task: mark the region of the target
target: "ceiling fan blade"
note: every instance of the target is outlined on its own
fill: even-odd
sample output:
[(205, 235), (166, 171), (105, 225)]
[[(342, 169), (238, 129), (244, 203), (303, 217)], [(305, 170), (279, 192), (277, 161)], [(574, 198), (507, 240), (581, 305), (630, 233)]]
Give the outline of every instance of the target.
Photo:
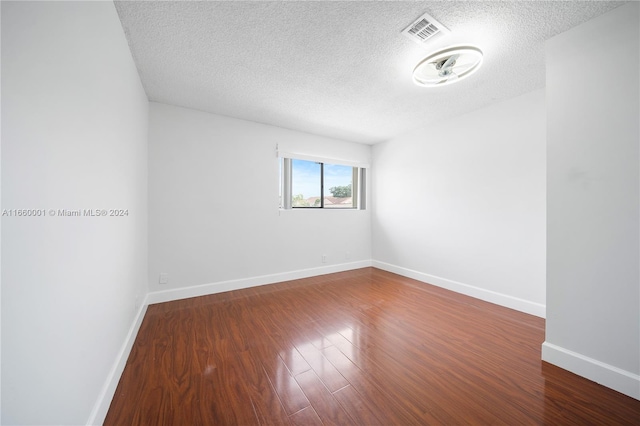
[(453, 68), (468, 67), (470, 67), (476, 64), (478, 62), (472, 57), (464, 56), (460, 58), (459, 58), (453, 66)]
[(451, 56), (447, 59), (447, 61), (442, 65), (442, 69), (452, 68), (454, 62), (460, 57), (460, 54), (455, 54)]
[(439, 70), (439, 75), (444, 77), (449, 75), (456, 62), (460, 55), (459, 54), (455, 54), (447, 58), (447, 59), (442, 65)]

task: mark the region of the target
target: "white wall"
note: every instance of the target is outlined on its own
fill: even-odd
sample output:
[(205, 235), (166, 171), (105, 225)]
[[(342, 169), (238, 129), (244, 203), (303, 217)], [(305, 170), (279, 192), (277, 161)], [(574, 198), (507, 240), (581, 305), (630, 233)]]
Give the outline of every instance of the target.
[(639, 147), (640, 95), (640, 13), (638, 3), (630, 3), (547, 41), (548, 203), (548, 258), (546, 342), (543, 347), (543, 359), (640, 399), (640, 269), (640, 151)]
[[(0, 243), (0, 425), (2, 421), (2, 367), (1, 369), (2, 361), (2, 329), (1, 325), (2, 311), (2, 276), (1, 271), (2, 259), (1, 250), (2, 244)], [(1, 168), (2, 158), (1, 154), (2, 152), (2, 125), (1, 114), (2, 108), (1, 106), (2, 102), (0, 102), (0, 208), (2, 207), (1, 203), (2, 185), (2, 166)], [(0, 218), (0, 241), (2, 240), (2, 221)], [(0, 24), (1, 26), (2, 12), (2, 8), (0, 3)], [(2, 44), (2, 32), (0, 26), (0, 47)], [(1, 68), (2, 60), (0, 54), (0, 79), (1, 77)], [(2, 85), (0, 83), (0, 99), (2, 99), (1, 88)]]
[(2, 424), (85, 424), (105, 389), (105, 381), (113, 368), (136, 313), (135, 298), (146, 294), (147, 276), (147, 143), (148, 103), (112, 2), (2, 2), (2, 209), (129, 209), (128, 217), (2, 217)]
[[(370, 210), (358, 211), (305, 210), (278, 211), (279, 174), (276, 144), (284, 151), (366, 162), (370, 161), (370, 147), (255, 123), (157, 103), (150, 103), (149, 152), (149, 278), (151, 291), (189, 288), (196, 285), (215, 284), (195, 292), (175, 292), (151, 301), (164, 300), (270, 282), (295, 277), (286, 273), (305, 271), (311, 274), (358, 267), (371, 259)], [(159, 284), (160, 272), (168, 273), (168, 284)], [(322, 264), (322, 254), (327, 254), (327, 264)], [(241, 280), (226, 285), (229, 280)]]
[(398, 273), (540, 316), (544, 316), (545, 290), (545, 105), (544, 92), (539, 90), (399, 137), (373, 147), (373, 250), (374, 265)]

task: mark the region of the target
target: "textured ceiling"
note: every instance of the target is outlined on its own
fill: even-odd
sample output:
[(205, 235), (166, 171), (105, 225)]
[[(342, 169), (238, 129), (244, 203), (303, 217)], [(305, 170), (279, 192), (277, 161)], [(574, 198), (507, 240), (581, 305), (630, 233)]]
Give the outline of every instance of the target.
[[(125, 1), (115, 3), (145, 89), (150, 100), (351, 141), (373, 144), (425, 125), (465, 113), (497, 101), (545, 87), (544, 41), (553, 36), (618, 6), (624, 2), (567, 1), (467, 2), (361, 1), (239, 1), (205, 2)], [(411, 82), (411, 72), (415, 64), (435, 49), (453, 44), (474, 44), (484, 51), (484, 65), (476, 74), (454, 85), (422, 89)], [(401, 31), (426, 11), (449, 29), (452, 33), (422, 46), (402, 36)]]

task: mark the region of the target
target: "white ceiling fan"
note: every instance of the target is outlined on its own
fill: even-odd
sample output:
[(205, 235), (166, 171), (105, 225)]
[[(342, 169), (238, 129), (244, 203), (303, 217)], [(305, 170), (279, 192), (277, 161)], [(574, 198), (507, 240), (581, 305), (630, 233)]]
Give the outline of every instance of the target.
[(483, 56), (482, 52), (479, 48), (472, 46), (458, 46), (446, 48), (430, 55), (417, 64), (413, 72), (413, 80), (418, 85), (428, 87), (442, 86), (462, 80), (472, 74), (480, 68)]

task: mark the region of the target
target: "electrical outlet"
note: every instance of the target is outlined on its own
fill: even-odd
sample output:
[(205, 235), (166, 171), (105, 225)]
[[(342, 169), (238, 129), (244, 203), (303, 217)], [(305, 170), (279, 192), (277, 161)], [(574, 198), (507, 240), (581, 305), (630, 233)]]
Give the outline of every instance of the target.
[(324, 254), (322, 256), (322, 263), (326, 263), (327, 261), (327, 256), (328, 255)]
[(159, 278), (159, 284), (167, 284), (168, 282), (168, 274), (166, 273), (160, 273)]

